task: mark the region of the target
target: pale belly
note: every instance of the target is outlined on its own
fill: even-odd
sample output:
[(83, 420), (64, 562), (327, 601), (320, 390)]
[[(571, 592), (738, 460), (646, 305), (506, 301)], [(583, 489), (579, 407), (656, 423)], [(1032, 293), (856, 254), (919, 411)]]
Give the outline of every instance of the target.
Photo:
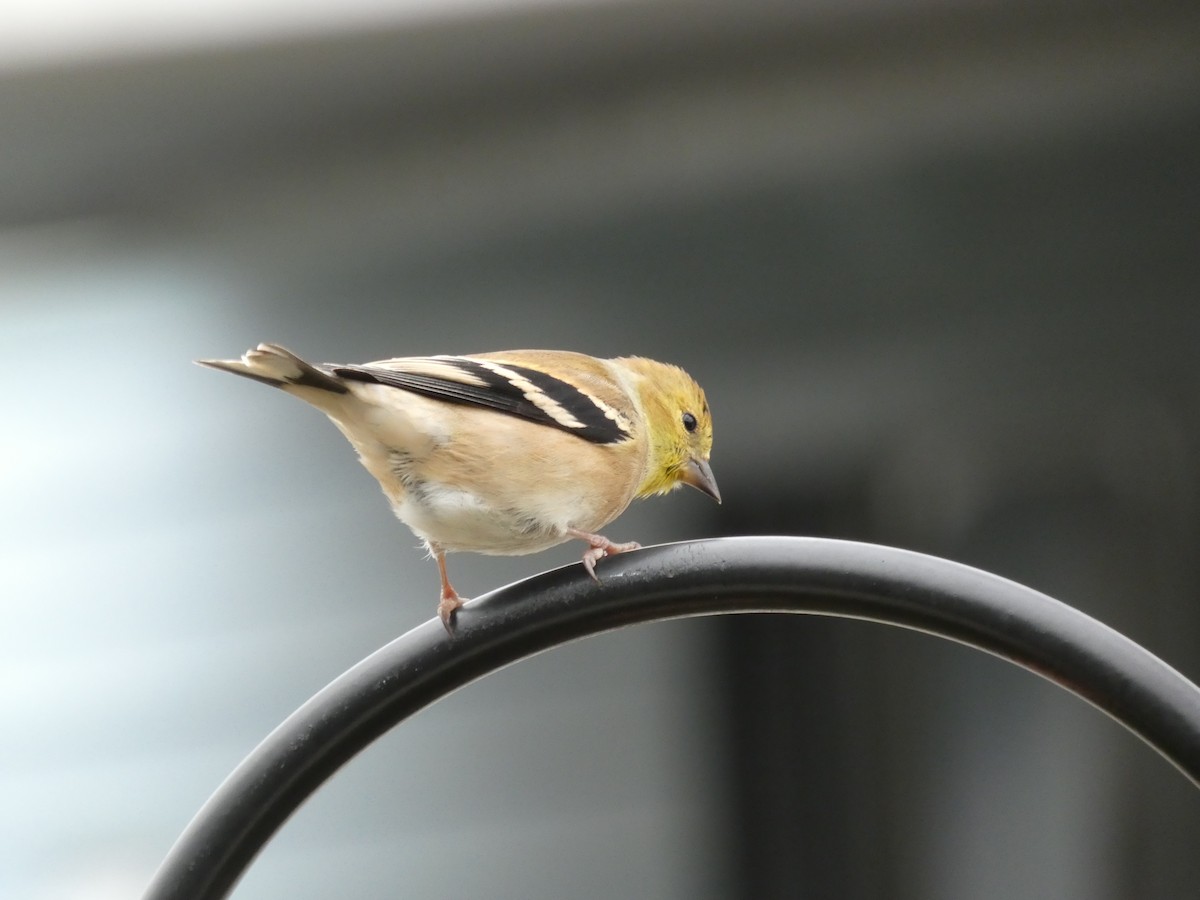
[[(357, 445), (363, 463), (381, 483), (396, 515), (420, 538), (447, 551), (466, 551), (497, 555), (520, 555), (538, 552), (570, 540), (569, 529), (595, 533), (619, 515), (632, 499), (632, 479), (626, 490), (597, 492), (588, 488), (596, 478), (597, 460), (589, 445), (577, 445), (578, 438), (551, 432), (549, 437), (566, 442), (559, 452), (529, 453), (520, 438), (494, 428), (485, 435), (489, 442), (472, 444), (468, 452), (445, 441), (417, 455), (378, 445)], [(519, 484), (505, 474), (525, 468), (525, 478)]]
[(568, 540), (567, 527), (576, 527), (570, 518), (533, 518), (528, 513), (486, 505), (478, 496), (464, 490), (426, 485), (419, 493), (409, 492), (401, 502), (393, 505), (394, 513), (419, 537), (448, 551), (467, 551), (495, 555), (520, 555), (538, 552)]

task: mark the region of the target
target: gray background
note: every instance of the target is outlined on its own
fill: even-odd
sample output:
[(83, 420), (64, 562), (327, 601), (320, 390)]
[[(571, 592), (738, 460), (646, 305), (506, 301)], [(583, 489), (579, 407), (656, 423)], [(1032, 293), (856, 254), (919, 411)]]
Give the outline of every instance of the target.
[[(360, 30), (0, 70), (0, 350), (9, 375), (0, 413), (0, 896), (37, 898), (135, 897), (180, 830), (226, 773), (284, 716), (356, 659), (433, 614), (438, 579), (335, 430), (312, 411), (276, 393), (189, 365), (193, 357), (232, 356), (263, 339), (330, 362), (532, 346), (651, 356), (685, 365), (706, 387), (717, 421), (713, 462), (726, 504), (690, 492), (641, 504), (608, 529), (611, 538), (651, 543), (728, 533), (820, 534), (898, 544), (993, 569), (1084, 608), (1199, 679), (1200, 417), (1200, 15), (1181, 4), (999, 6), (945, 2), (717, 6), (691, 2), (502, 10)], [(235, 892), (236, 897), (616, 897), (1162, 898), (1191, 896), (1200, 880), (1200, 805), (1191, 786), (1138, 741), (1062, 690), (977, 652), (863, 623), (764, 618), (650, 625), (564, 647), (471, 686), (388, 735), (339, 775), (288, 823)], [(520, 559), (452, 558), (456, 584), (467, 596), (577, 558), (574, 547)]]

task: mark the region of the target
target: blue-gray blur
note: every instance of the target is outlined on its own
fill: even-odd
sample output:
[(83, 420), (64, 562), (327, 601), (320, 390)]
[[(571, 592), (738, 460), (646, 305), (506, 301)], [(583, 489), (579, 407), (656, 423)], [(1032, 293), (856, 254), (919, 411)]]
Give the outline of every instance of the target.
[[(713, 464), (726, 504), (690, 492), (643, 503), (608, 529), (611, 538), (651, 543), (728, 533), (816, 534), (885, 542), (983, 566), (1087, 610), (1200, 680), (1200, 15), (1181, 4), (988, 12), (975, 3), (860, 3), (768, 8), (616, 5), (491, 14), (339, 36), (0, 73), (0, 511), (0, 897), (94, 899), (134, 896), (204, 798), (260, 737), (339, 671), (435, 611), (437, 576), (335, 429), (313, 411), (271, 390), (189, 365), (269, 340), (329, 362), (533, 346), (649, 356), (683, 364), (706, 386), (717, 424)], [(239, 897), (603, 898), (1182, 898), (1200, 883), (1200, 796), (1134, 737), (1059, 688), (975, 651), (865, 623), (743, 617), (643, 627), (566, 647), (471, 686), (389, 734), (330, 783), (279, 833), (234, 894)], [(456, 585), (468, 596), (578, 557), (572, 546), (527, 559), (451, 558)]]

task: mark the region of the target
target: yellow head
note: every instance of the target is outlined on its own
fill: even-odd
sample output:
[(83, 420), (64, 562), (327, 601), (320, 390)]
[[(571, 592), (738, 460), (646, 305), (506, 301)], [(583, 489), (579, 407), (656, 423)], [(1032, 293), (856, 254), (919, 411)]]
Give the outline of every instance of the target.
[(720, 502), (720, 494), (708, 462), (712, 445), (712, 419), (704, 393), (698, 384), (681, 368), (642, 358), (621, 358), (620, 363), (641, 377), (637, 386), (639, 399), (647, 422), (649, 451), (647, 472), (636, 493), (638, 497), (666, 493), (683, 484), (693, 486)]

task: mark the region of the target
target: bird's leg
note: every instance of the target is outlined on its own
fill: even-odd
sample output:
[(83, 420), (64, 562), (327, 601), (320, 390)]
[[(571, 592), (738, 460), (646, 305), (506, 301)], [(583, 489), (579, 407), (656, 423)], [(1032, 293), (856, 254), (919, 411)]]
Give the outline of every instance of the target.
[(463, 600), (449, 581), (445, 561), (445, 552), (441, 547), (431, 544), (430, 549), (436, 560), (438, 566), (441, 582), (441, 595), (437, 610), (439, 616), (448, 634), (453, 635), (455, 613), (463, 604)]
[(635, 542), (616, 543), (601, 535), (586, 532), (569, 527), (565, 532), (572, 537), (585, 541), (590, 546), (584, 553), (582, 559), (585, 568), (594, 581), (600, 582), (595, 570), (595, 565), (601, 559), (607, 556), (629, 551), (640, 549), (641, 545)]

